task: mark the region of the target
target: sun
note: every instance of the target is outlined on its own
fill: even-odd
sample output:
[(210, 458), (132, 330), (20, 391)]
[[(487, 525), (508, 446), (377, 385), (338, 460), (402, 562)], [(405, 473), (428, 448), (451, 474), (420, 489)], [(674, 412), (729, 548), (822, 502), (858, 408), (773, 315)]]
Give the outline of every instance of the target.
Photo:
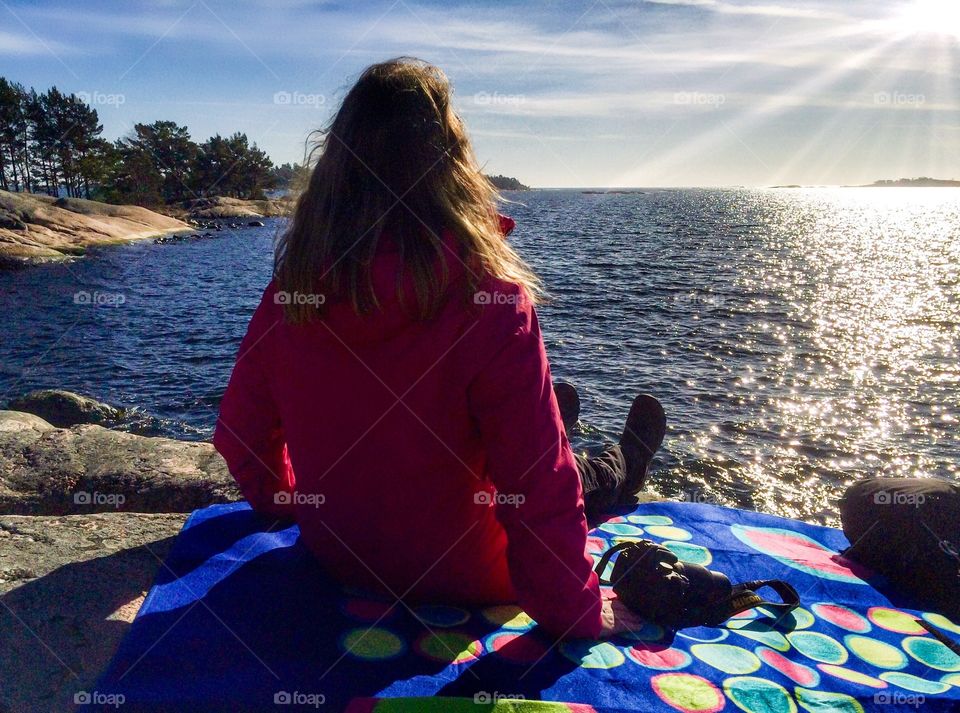
[(960, 39), (960, 0), (915, 0), (904, 8), (901, 18), (903, 29), (913, 32), (951, 35)]

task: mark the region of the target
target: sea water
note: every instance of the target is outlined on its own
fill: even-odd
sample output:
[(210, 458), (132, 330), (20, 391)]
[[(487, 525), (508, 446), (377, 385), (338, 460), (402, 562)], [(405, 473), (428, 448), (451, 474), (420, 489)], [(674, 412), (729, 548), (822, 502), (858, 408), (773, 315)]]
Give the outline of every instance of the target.
[[(847, 483), (874, 474), (958, 478), (960, 396), (960, 190), (896, 188), (849, 189), (663, 190), (611, 194), (558, 191), (513, 192), (503, 210), (519, 221), (511, 241), (543, 278), (552, 299), (538, 310), (555, 378), (575, 383), (582, 397), (581, 423), (571, 436), (576, 449), (598, 448), (618, 439), (632, 395), (645, 390), (662, 399), (669, 419), (668, 437), (652, 471), (651, 485), (668, 497), (749, 507), (813, 521), (836, 523), (836, 500)], [(189, 440), (209, 438), (240, 338), (271, 272), (272, 242), (283, 221), (272, 219), (265, 227), (227, 230), (210, 239), (158, 245), (149, 241), (95, 250), (77, 262), (1, 273), (0, 402), (35, 388), (66, 388), (151, 415), (156, 433)]]

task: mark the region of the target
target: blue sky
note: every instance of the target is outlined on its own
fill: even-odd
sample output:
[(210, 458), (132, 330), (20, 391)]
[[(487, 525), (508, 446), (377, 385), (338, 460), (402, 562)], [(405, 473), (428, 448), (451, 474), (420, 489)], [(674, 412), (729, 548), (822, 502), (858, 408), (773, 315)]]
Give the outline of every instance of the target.
[(609, 0), (452, 3), (411, 0), (363, 3), (249, 0), (82, 1), (0, 0), (0, 74), (26, 85), (82, 93), (97, 108), (109, 139), (128, 133), (134, 123), (167, 118), (189, 126), (194, 139), (243, 130), (278, 162), (301, 160), (309, 132), (322, 126), (359, 71), (369, 63), (401, 54), (416, 55), (444, 67), (456, 87), (457, 104), (488, 172), (510, 174), (536, 186), (685, 186), (865, 183), (880, 178), (927, 175), (960, 178), (960, 0), (862, 0), (791, 2), (776, 0)]

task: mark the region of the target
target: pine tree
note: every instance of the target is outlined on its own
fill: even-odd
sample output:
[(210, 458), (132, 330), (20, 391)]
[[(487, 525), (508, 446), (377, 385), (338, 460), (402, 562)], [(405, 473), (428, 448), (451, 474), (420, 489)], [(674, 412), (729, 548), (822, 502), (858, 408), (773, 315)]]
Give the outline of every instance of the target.
[(287, 172), (277, 172), (268, 156), (240, 132), (226, 138), (216, 135), (200, 146), (191, 139), (188, 129), (169, 120), (136, 125), (133, 134), (112, 144), (101, 138), (103, 128), (96, 110), (72, 94), (65, 94), (54, 86), (41, 94), (0, 77), (0, 189), (19, 191), (43, 191), (53, 196), (88, 197), (95, 194), (108, 200), (149, 205), (182, 201), (191, 197), (224, 195), (242, 198), (259, 198), (287, 174), (294, 175), (300, 167), (289, 167)]
[(247, 136), (242, 133), (236, 133), (227, 138), (215, 135), (202, 145), (197, 159), (195, 175), (199, 194), (203, 196), (225, 195), (240, 198), (262, 198), (264, 190), (274, 185), (273, 164), (267, 155), (254, 144), (250, 145)]
[(119, 140), (106, 151), (106, 163), (109, 168), (107, 177), (101, 195), (108, 202), (146, 206), (153, 206), (162, 202), (161, 192), (163, 178), (156, 168), (153, 156), (146, 149), (123, 140)]
[(6, 78), (0, 77), (0, 187), (6, 190), (29, 190), (30, 186), (28, 143), (27, 139), (28, 119), (26, 111), (28, 96), (22, 85), (9, 82)]
[(155, 168), (161, 179), (161, 192), (164, 201), (169, 202), (181, 201), (194, 196), (190, 186), (191, 170), (195, 163), (199, 149), (198, 145), (192, 141), (188, 129), (171, 121), (157, 121), (151, 124), (136, 124), (134, 131), (134, 135), (126, 141), (131, 146), (142, 150), (149, 154)]

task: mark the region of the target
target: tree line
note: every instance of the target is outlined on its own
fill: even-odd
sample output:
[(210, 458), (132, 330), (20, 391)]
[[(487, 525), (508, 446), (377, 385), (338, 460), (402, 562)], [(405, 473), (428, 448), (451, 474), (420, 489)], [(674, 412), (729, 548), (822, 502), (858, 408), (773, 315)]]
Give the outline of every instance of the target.
[(0, 189), (90, 198), (115, 203), (149, 206), (215, 196), (228, 196), (247, 199), (261, 198), (266, 189), (285, 187), (302, 169), (297, 164), (275, 167), (270, 158), (241, 132), (225, 137), (218, 134), (199, 144), (192, 140), (188, 128), (167, 120), (135, 125), (131, 134), (112, 142), (104, 138), (97, 111), (74, 94), (66, 94), (53, 87), (42, 93), (0, 77)]

